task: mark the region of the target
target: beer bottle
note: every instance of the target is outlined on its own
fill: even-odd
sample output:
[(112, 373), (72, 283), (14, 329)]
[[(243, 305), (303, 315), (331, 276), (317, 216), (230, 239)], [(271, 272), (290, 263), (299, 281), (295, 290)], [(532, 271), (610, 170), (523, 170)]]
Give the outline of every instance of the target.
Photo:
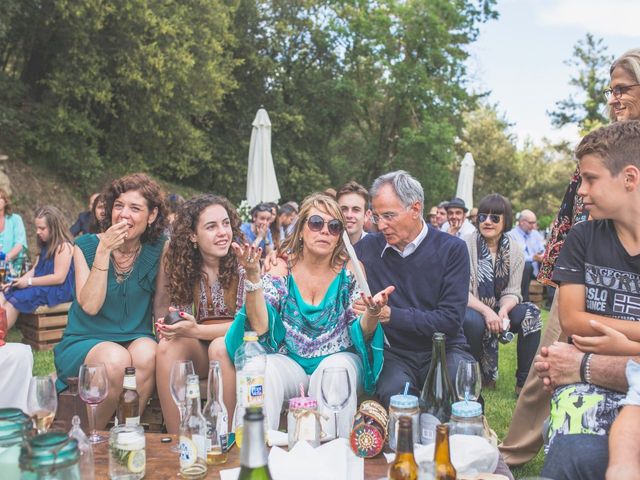
[(395, 460), (388, 469), (388, 480), (416, 480), (418, 477), (418, 467), (414, 455), (413, 445), (412, 422), (411, 418), (407, 416), (400, 416), (399, 421), (396, 455)]
[(443, 333), (436, 332), (433, 336), (431, 362), (427, 377), (420, 396), (420, 404), (421, 408), (420, 423), (421, 432), (420, 437), (421, 443), (426, 445), (435, 442), (435, 425), (448, 422), (450, 418), (452, 405), (455, 400), (454, 390), (448, 372), (446, 362), (445, 337)]
[(223, 401), (223, 388), (219, 361), (211, 361), (210, 364), (208, 380), (208, 393), (207, 402), (204, 408), (203, 415), (207, 423), (207, 435), (206, 439), (207, 457), (207, 463), (215, 465), (225, 463), (227, 459), (227, 443), (228, 421), (228, 413)]
[(203, 416), (201, 411), (199, 385), (199, 376), (191, 373), (187, 378), (186, 392), (185, 396), (186, 400), (186, 413), (180, 427), (179, 443), (180, 461), (180, 474), (182, 478), (191, 479), (200, 479), (205, 477), (207, 472), (206, 453), (206, 448), (205, 443), (207, 428), (206, 421)]
[(441, 424), (436, 427), (436, 440), (434, 452), (434, 460), (436, 473), (435, 480), (456, 480), (456, 475), (457, 473), (450, 459), (449, 432), (449, 428), (447, 424)]
[(268, 458), (265, 444), (264, 427), (264, 417), (261, 407), (247, 407), (243, 424), (244, 432), (241, 453), (241, 469), (237, 480), (272, 480), (267, 463)]
[(133, 425), (135, 426), (140, 424), (140, 401), (136, 386), (135, 367), (126, 367), (123, 385), (123, 389), (120, 395), (117, 410), (117, 424)]

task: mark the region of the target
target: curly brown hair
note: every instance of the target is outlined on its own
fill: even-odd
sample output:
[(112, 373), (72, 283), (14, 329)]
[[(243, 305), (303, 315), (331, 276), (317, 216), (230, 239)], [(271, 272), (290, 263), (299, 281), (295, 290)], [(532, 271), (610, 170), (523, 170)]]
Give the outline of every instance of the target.
[[(336, 200), (332, 197), (324, 193), (314, 193), (305, 198), (300, 208), (299, 216), (295, 226), (294, 232), (283, 241), (278, 252), (279, 256), (283, 254), (288, 255), (292, 265), (302, 258), (304, 253), (304, 248), (302, 238), (302, 231), (306, 224), (312, 208), (316, 208), (337, 219), (345, 226), (345, 220), (343, 214)], [(333, 268), (337, 268), (343, 265), (349, 258), (343, 240), (342, 236), (339, 236), (338, 243), (331, 257), (331, 264)]]
[[(167, 255), (165, 271), (168, 275), (171, 303), (175, 305), (191, 304), (193, 300), (193, 288), (201, 280), (202, 256), (199, 249), (194, 248), (190, 236), (195, 234), (199, 218), (203, 210), (212, 205), (220, 205), (226, 210), (231, 224), (233, 240), (243, 242), (244, 236), (240, 230), (241, 220), (234, 207), (229, 200), (222, 196), (207, 194), (202, 194), (187, 200), (179, 209), (174, 223)], [(226, 256), (220, 260), (218, 280), (224, 290), (229, 288), (234, 279), (238, 277), (238, 261), (231, 247)]]
[(166, 222), (167, 216), (163, 192), (157, 183), (145, 174), (141, 173), (134, 173), (115, 180), (109, 185), (104, 193), (105, 205), (105, 217), (101, 225), (104, 231), (111, 227), (112, 223), (112, 213), (113, 205), (120, 195), (128, 191), (138, 191), (145, 199), (150, 213), (157, 208), (157, 216), (151, 225), (146, 229), (141, 238), (142, 243), (154, 243), (160, 239), (166, 226)]

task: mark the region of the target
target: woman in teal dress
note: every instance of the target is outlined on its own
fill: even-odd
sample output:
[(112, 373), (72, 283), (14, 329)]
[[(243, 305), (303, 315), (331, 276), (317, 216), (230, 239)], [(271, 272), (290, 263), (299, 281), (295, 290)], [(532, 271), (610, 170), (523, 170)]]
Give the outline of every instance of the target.
[[(268, 353), (264, 389), (264, 406), (269, 427), (277, 430), (283, 401), (299, 395), (299, 384), (308, 387), (309, 395), (319, 400), (319, 410), (329, 418), (333, 417), (321, 401), (321, 381), (323, 370), (340, 366), (347, 370), (352, 391), (345, 407), (338, 416), (339, 432), (346, 432), (352, 422), (357, 406), (357, 396), (364, 390), (372, 394), (383, 363), (383, 333), (378, 321), (379, 314), (393, 288), (388, 287), (373, 298), (362, 294), (355, 280), (342, 238), (344, 219), (341, 211), (334, 199), (323, 194), (315, 194), (304, 200), (294, 233), (281, 245), (281, 252), (288, 252), (288, 263), (280, 260), (273, 271), (261, 278), (259, 267), (260, 250), (251, 245), (240, 246), (234, 243), (234, 249), (246, 274), (245, 286), (246, 300), (244, 307), (236, 316), (225, 338), (226, 352), (216, 350), (224, 368), (234, 368), (228, 364), (241, 344), (245, 330), (255, 330)], [(363, 315), (358, 315), (352, 305), (360, 299), (367, 307)], [(330, 436), (335, 434), (333, 422), (323, 420), (323, 430)], [(232, 374), (226, 374), (225, 389), (235, 387)]]
[(17, 268), (17, 263), (22, 257), (22, 250), (27, 246), (26, 234), (24, 224), (20, 215), (16, 213), (12, 213), (12, 206), (8, 195), (4, 190), (0, 189), (0, 249), (5, 255), (5, 261)]
[(100, 234), (87, 234), (77, 239), (74, 252), (75, 280), (76, 297), (68, 314), (68, 324), (61, 342), (54, 348), (54, 359), (58, 376), (57, 387), (59, 391), (66, 389), (66, 378), (77, 375), (82, 363), (105, 363), (109, 380), (108, 398), (97, 407), (96, 428), (103, 428), (113, 415), (121, 392), (125, 366), (136, 367), (136, 381), (141, 414), (154, 388), (156, 340), (154, 335), (152, 312), (158, 317), (164, 316), (167, 306), (162, 294), (155, 298), (156, 284), (163, 284), (162, 274), (158, 269), (165, 241), (162, 235), (166, 219), (162, 193), (158, 185), (144, 174), (133, 174), (114, 181), (105, 192), (106, 203), (105, 232)]

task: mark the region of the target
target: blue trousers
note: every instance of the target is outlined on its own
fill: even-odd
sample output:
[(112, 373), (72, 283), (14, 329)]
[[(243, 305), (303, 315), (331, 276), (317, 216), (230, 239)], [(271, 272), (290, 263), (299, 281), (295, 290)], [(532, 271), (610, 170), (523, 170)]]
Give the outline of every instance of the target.
[(542, 477), (558, 480), (604, 480), (608, 462), (608, 436), (588, 434), (572, 434), (570, 435), (560, 435), (555, 438), (552, 443), (541, 472)]

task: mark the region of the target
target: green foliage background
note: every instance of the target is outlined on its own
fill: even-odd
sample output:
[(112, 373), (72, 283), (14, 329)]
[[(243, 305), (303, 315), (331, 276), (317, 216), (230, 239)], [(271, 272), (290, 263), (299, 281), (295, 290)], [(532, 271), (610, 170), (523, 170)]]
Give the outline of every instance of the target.
[(273, 153), (283, 198), (299, 199), (311, 191), (355, 178), (365, 184), (388, 169), (406, 168), (420, 178), (431, 202), (450, 196), (455, 185), (450, 170), (456, 159), (454, 142), (462, 127), (462, 112), (475, 108), (476, 98), (466, 91), (466, 47), (477, 38), (479, 24), (495, 17), (494, 0), (339, 0), (114, 0), (4, 0), (0, 5), (0, 148), (49, 167), (88, 192), (105, 176), (133, 170), (149, 171), (157, 176), (226, 195), (236, 202), (243, 197), (250, 126), (257, 109), (264, 104), (273, 123)]

